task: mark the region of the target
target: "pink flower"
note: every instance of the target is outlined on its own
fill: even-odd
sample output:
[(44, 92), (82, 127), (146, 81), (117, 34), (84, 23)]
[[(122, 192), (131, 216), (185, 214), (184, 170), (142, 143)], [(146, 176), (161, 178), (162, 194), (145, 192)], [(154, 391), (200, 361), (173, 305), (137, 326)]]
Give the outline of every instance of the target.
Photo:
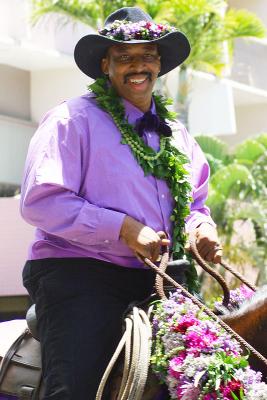
[(191, 331), (186, 333), (186, 343), (187, 349), (188, 347), (193, 354), (198, 353), (202, 350), (210, 351), (214, 342), (217, 338), (216, 334), (212, 332), (207, 331), (209, 332), (202, 331), (204, 332), (197, 332)]
[(187, 355), (186, 351), (181, 351), (179, 354), (179, 356), (172, 358), (169, 363), (169, 374), (175, 378), (178, 380), (181, 374), (180, 367), (185, 359)]
[(240, 382), (233, 379), (225, 384), (220, 386), (220, 391), (223, 395), (223, 398), (226, 400), (231, 400), (233, 399), (232, 394), (233, 392), (240, 400), (240, 390), (242, 387), (241, 383)]
[(172, 327), (172, 330), (176, 332), (185, 333), (189, 327), (195, 325), (199, 325), (199, 321), (193, 316), (185, 315), (186, 316), (182, 316), (177, 325)]
[(176, 393), (177, 394), (177, 398), (183, 400), (198, 400), (199, 398), (200, 391), (199, 388), (195, 387), (193, 383), (187, 382), (186, 383), (179, 385), (178, 385)]
[(217, 395), (214, 391), (214, 393), (211, 393), (204, 395), (203, 400), (215, 400), (217, 399)]
[(250, 299), (253, 296), (254, 292), (253, 290), (249, 288), (245, 285), (241, 285), (240, 288), (240, 292), (242, 296), (246, 299)]

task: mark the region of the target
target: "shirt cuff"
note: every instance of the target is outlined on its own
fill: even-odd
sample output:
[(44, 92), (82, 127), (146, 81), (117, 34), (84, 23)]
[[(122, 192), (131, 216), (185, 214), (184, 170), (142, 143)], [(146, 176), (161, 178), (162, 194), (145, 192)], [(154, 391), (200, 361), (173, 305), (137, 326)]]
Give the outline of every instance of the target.
[(121, 227), (126, 214), (119, 212), (107, 209), (102, 209), (101, 221), (99, 225), (98, 226), (96, 233), (97, 239), (99, 242), (108, 243), (111, 241), (118, 241), (120, 236)]
[(215, 223), (210, 216), (202, 215), (194, 215), (186, 221), (186, 225), (185, 228), (187, 233), (192, 231), (194, 230), (203, 223), (207, 223), (214, 227), (216, 227), (216, 225)]

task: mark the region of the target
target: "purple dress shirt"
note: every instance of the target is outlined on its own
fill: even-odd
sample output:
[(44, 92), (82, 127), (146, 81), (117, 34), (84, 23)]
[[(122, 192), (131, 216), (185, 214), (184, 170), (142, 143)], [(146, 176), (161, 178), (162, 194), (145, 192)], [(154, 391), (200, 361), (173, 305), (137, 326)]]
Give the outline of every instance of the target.
[[(169, 218), (172, 212), (173, 202), (168, 186), (164, 181), (151, 176), (145, 176), (143, 171), (134, 158), (129, 147), (120, 143), (121, 135), (110, 116), (98, 107), (92, 93), (62, 103), (46, 114), (31, 141), (26, 162), (21, 199), (21, 212), (24, 219), (29, 223), (37, 227), (35, 238), (29, 249), (28, 259), (90, 257), (114, 263), (123, 266), (137, 268), (143, 267), (128, 247), (119, 237), (124, 217), (128, 215), (157, 231), (165, 231), (171, 239), (172, 226)], [(198, 145), (178, 121), (175, 125), (175, 141), (178, 147), (187, 154), (191, 162), (189, 168), (194, 200), (191, 206), (191, 213), (186, 222), (186, 228), (189, 232), (203, 222), (214, 224), (204, 203), (207, 198), (209, 169), (206, 159)], [(129, 123), (133, 124), (144, 114), (128, 101), (123, 100)], [(159, 147), (159, 135), (155, 132), (145, 132), (143, 138), (147, 144), (157, 151)], [(151, 111), (155, 114), (155, 107), (152, 101)]]

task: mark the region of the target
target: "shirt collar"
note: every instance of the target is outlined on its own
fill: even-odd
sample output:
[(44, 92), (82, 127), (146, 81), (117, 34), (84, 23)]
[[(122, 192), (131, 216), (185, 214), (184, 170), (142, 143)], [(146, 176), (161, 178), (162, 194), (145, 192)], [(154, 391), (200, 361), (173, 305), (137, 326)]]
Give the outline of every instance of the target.
[[(127, 100), (123, 98), (124, 99), (122, 99), (125, 110), (125, 115), (128, 120), (129, 123), (133, 125), (135, 124), (137, 119), (142, 117), (144, 114), (141, 110), (136, 107), (131, 103)], [(151, 114), (156, 114), (156, 109), (155, 104), (153, 98), (152, 98), (150, 110), (153, 113)]]

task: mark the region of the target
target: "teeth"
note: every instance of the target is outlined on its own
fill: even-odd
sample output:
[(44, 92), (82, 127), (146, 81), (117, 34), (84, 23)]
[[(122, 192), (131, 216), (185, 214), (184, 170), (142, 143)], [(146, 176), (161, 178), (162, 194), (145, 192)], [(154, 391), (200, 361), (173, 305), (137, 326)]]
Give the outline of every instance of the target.
[(130, 79), (131, 83), (139, 84), (145, 81), (146, 78), (142, 79)]

